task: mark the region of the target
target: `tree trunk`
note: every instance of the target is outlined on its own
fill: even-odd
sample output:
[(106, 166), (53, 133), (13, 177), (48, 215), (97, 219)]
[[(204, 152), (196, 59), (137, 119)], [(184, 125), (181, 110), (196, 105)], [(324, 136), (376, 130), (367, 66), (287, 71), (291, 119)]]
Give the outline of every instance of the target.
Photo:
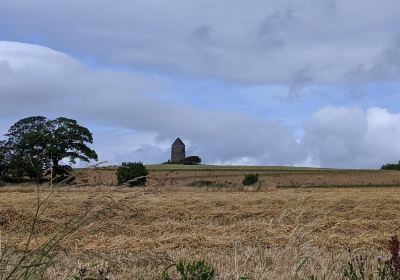
[(57, 158), (52, 158), (53, 168), (56, 167), (58, 167), (59, 163), (58, 165), (59, 162), (59, 159)]

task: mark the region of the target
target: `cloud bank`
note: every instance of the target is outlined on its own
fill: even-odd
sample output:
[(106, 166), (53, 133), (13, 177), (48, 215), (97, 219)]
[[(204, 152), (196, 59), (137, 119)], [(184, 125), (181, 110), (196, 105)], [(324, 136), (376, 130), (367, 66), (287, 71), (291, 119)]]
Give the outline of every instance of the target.
[[(0, 85), (1, 105), (0, 116), (2, 120), (1, 128), (5, 128), (20, 118), (38, 114), (52, 117), (64, 115), (75, 118), (92, 129), (97, 140), (95, 147), (99, 152), (101, 159), (116, 163), (125, 160), (141, 160), (147, 162), (161, 162), (168, 159), (170, 142), (179, 135), (187, 142), (190, 154), (198, 154), (208, 163), (293, 165), (306, 164), (328, 167), (351, 167), (355, 168), (368, 167), (375, 168), (388, 161), (397, 161), (400, 157), (400, 114), (390, 112), (383, 108), (371, 108), (367, 110), (345, 107), (326, 107), (316, 112), (304, 125), (304, 134), (297, 138), (294, 133), (280, 124), (243, 113), (207, 110), (163, 100), (164, 83), (160, 80), (129, 72), (113, 71), (90, 68), (68, 55), (41, 46), (14, 42), (1, 41), (0, 46)], [(206, 28), (196, 32), (197, 40), (204, 40), (213, 33)]]
[(38, 0), (34, 2), (6, 0), (0, 2), (0, 36), (17, 41), (36, 42), (101, 63), (168, 72), (199, 78), (211, 78), (251, 84), (282, 84), (294, 91), (299, 87), (309, 84), (366, 83), (377, 77), (398, 81), (398, 32), (400, 1), (388, 0), (383, 4), (373, 0), (306, 0), (302, 1), (284, 0), (280, 1), (266, 0), (245, 1), (241, 0), (196, 0), (192, 1), (178, 0), (163, 1), (159, 0), (119, 1), (115, 3), (91, 0), (85, 1), (74, 0), (66, 1)]
[[(27, 115), (41, 114), (58, 115), (71, 115), (95, 126), (104, 126), (131, 130), (132, 134), (153, 133), (154, 143), (163, 144), (179, 135), (191, 143), (193, 153), (201, 154), (209, 162), (221, 161), (226, 162), (249, 157), (276, 164), (296, 161), (302, 158), (300, 150), (296, 148), (296, 140), (290, 131), (276, 124), (267, 122), (244, 114), (201, 110), (182, 105), (171, 103), (156, 97), (155, 90), (162, 85), (156, 86), (136, 78), (132, 74), (99, 71), (87, 68), (68, 56), (46, 48), (13, 42), (0, 42), (0, 61), (3, 66), (0, 81), (1, 102), (5, 109), (0, 112), (0, 117), (7, 118), (23, 117)], [(121, 150), (128, 150), (132, 144), (117, 142)], [(106, 138), (124, 137), (117, 133)], [(135, 150), (138, 153), (144, 147), (139, 147)], [(152, 92), (152, 95), (145, 92)]]
[(328, 107), (322, 109), (315, 113), (305, 125), (303, 142), (305, 147), (315, 163), (320, 166), (332, 166), (352, 168), (353, 167), (366, 167), (375, 168), (384, 163), (389, 162), (397, 162), (400, 158), (400, 142), (396, 140), (400, 137), (400, 113), (390, 113), (386, 109), (374, 107), (364, 111), (358, 108), (332, 107)]

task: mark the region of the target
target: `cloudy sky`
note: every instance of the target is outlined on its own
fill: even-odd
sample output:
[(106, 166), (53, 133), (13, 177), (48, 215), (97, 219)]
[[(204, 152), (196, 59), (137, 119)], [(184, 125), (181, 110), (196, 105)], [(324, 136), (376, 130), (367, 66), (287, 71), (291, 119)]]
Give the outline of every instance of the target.
[(123, 0), (115, 1), (81, 0), (58, 1), (52, 0), (0, 0), (0, 133), (4, 134), (9, 126), (21, 118), (33, 115), (43, 115), (51, 118), (61, 116), (74, 118), (94, 132), (94, 146), (102, 160), (117, 163), (124, 161), (142, 161), (146, 163), (158, 163), (169, 159), (169, 145), (178, 135), (186, 142), (188, 154), (200, 155), (205, 163), (226, 164), (288, 165), (357, 168), (378, 168), (384, 163), (400, 161), (400, 28), (400, 0), (306, 0), (302, 1), (242, 0)]

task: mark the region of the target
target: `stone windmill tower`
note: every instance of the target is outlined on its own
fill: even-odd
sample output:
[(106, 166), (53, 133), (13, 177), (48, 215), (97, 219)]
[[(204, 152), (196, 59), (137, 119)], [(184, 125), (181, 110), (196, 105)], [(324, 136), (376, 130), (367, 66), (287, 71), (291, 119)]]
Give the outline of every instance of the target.
[(179, 137), (173, 142), (171, 149), (171, 163), (182, 163), (185, 158), (185, 145)]

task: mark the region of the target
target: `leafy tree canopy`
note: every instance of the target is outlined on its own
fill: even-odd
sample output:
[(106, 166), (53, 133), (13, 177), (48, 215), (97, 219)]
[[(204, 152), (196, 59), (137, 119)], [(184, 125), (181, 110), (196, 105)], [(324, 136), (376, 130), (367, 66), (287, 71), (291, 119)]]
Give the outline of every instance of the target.
[(7, 154), (5, 146), (5, 141), (0, 141), (0, 179), (4, 177), (6, 169), (6, 168), (8, 164)]
[(76, 120), (61, 117), (54, 120), (49, 121), (50, 131), (51, 131), (49, 144), (47, 153), (51, 155), (50, 156), (54, 165), (58, 165), (59, 161), (64, 158), (69, 158), (71, 164), (75, 164), (77, 159), (87, 162), (91, 159), (98, 160), (98, 157), (95, 151), (89, 148), (86, 143), (93, 143), (92, 133), (86, 128), (78, 124)]
[(200, 164), (201, 162), (201, 158), (198, 156), (189, 156), (184, 159), (183, 164), (188, 165), (193, 165)]
[(67, 169), (59, 167), (59, 162), (63, 159), (68, 158), (71, 164), (76, 163), (77, 159), (88, 162), (92, 159), (97, 160), (98, 158), (96, 152), (87, 146), (93, 143), (93, 138), (91, 132), (86, 128), (78, 124), (75, 120), (61, 117), (53, 120), (50, 120), (42, 116), (33, 116), (20, 120), (11, 127), (6, 135), (7, 139), (2, 145), (4, 156), (7, 160), (7, 167), (6, 171), (10, 177), (21, 178), (27, 176), (39, 179), (43, 175), (43, 171), (53, 165), (54, 171)]
[(381, 170), (400, 170), (400, 161), (397, 163), (390, 163), (382, 165)]

